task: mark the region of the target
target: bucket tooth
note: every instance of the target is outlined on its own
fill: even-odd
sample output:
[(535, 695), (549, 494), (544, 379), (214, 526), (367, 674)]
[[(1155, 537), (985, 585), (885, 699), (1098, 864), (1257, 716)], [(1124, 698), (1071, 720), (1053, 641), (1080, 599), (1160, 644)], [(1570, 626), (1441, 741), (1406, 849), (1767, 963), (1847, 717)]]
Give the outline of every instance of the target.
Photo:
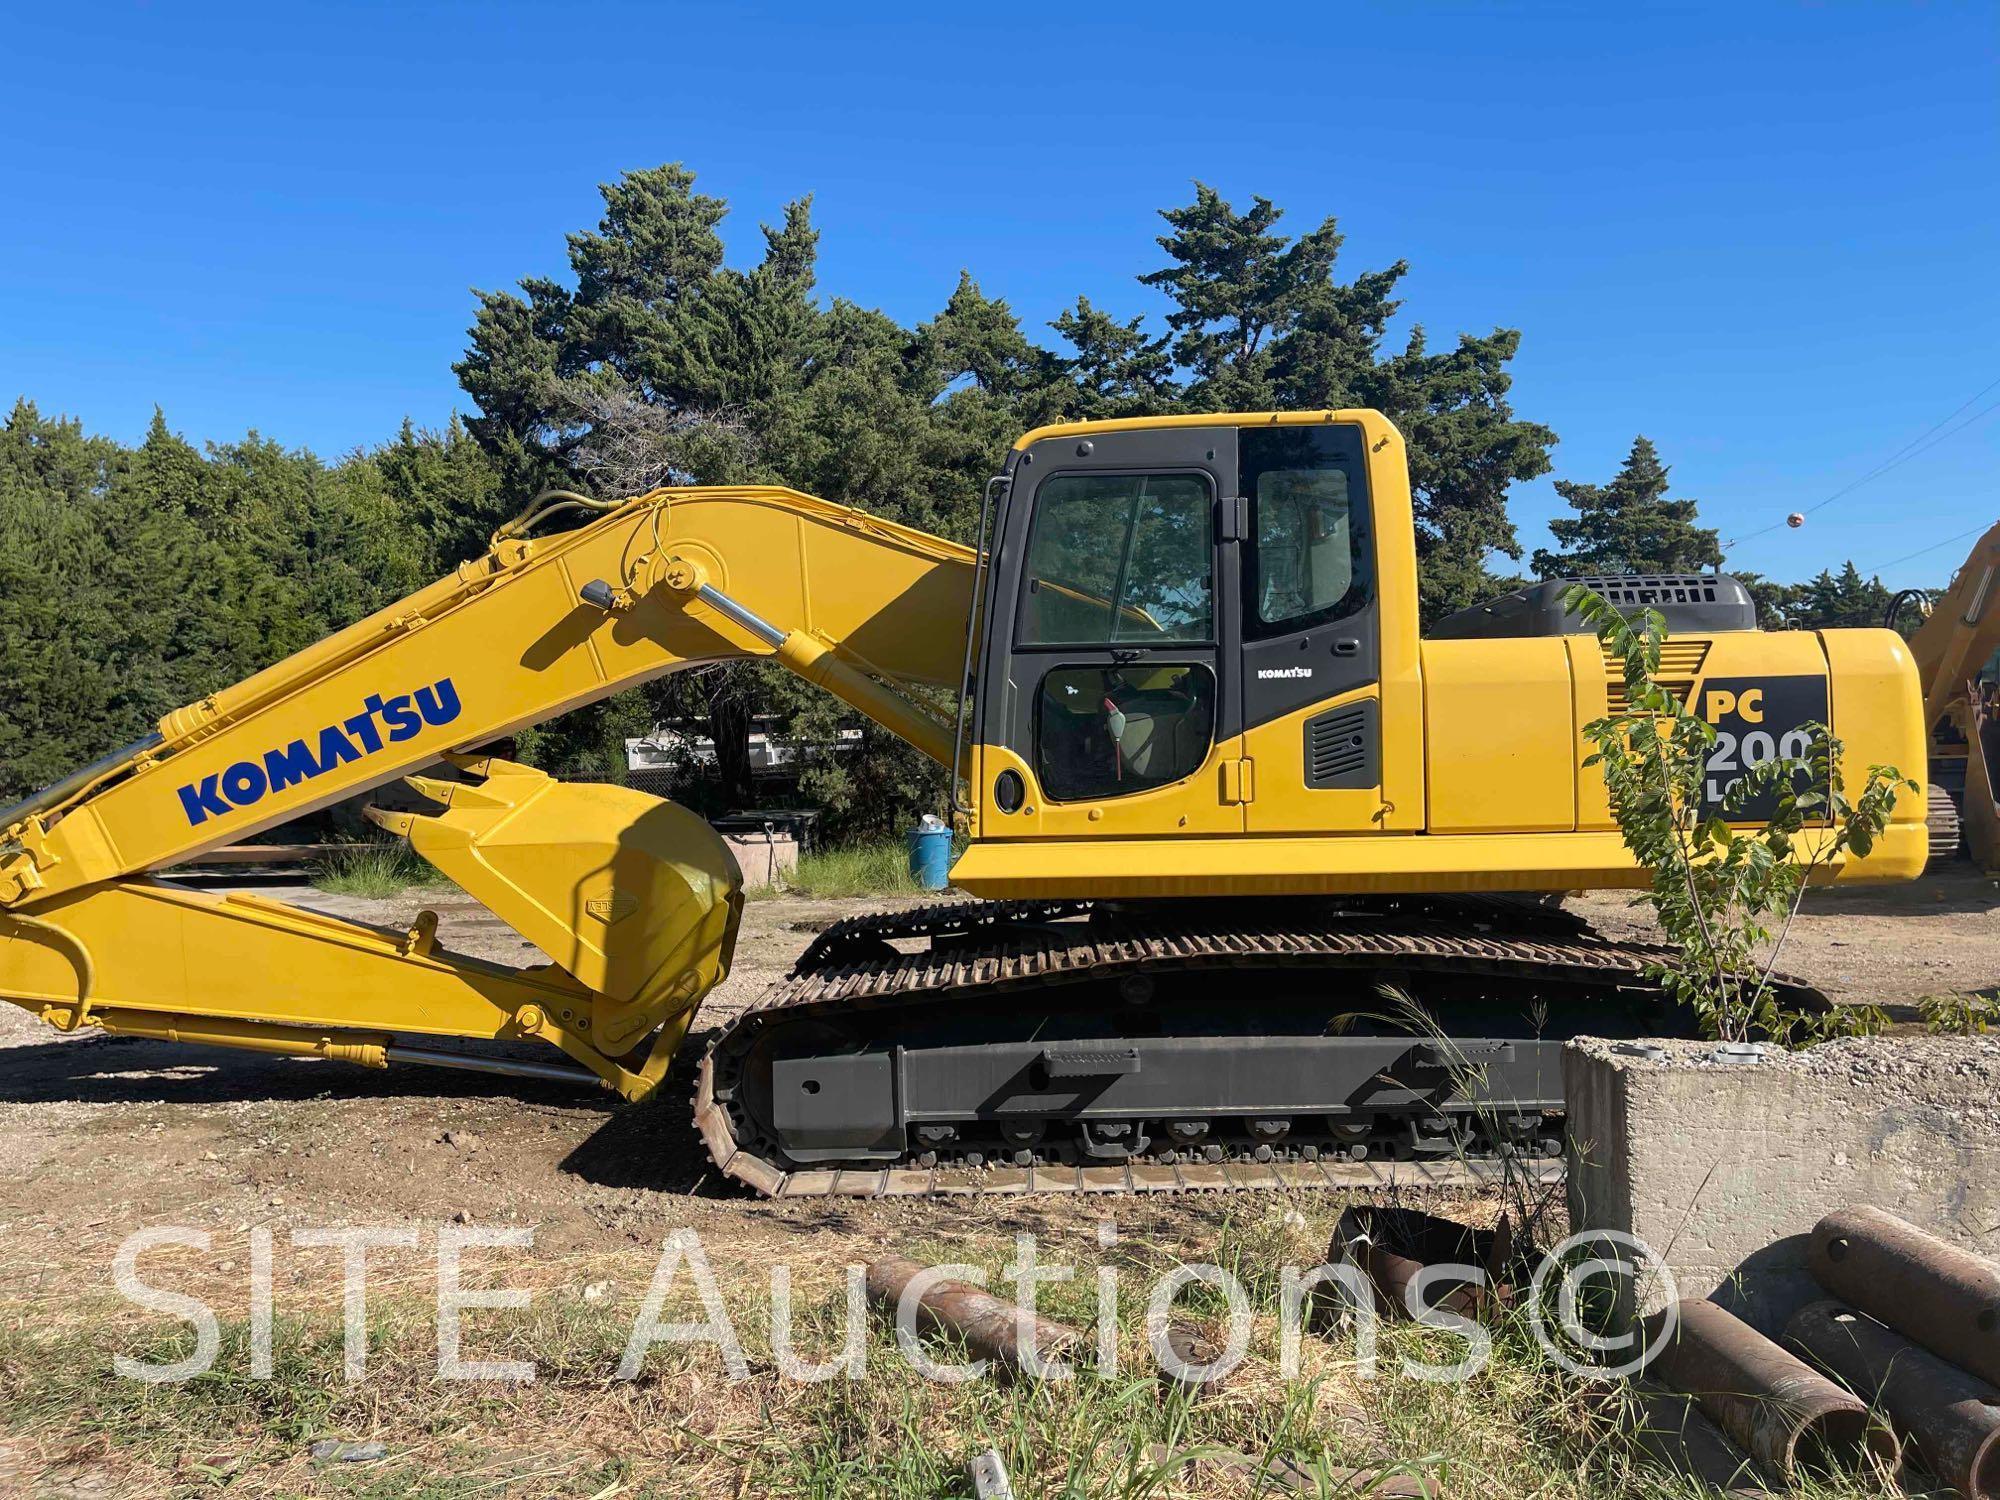
[(371, 804), (362, 807), (362, 814), (369, 822), (397, 836), (408, 838), (419, 818), (418, 814), (381, 808)]

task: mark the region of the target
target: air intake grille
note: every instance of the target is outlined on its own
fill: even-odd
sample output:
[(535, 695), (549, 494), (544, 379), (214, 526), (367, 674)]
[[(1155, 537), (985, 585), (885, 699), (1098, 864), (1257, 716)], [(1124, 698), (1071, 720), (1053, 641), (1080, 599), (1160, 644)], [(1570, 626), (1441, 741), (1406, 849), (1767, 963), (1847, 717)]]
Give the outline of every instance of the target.
[[(1679, 701), (1685, 703), (1698, 678), (1711, 643), (1701, 639), (1678, 639), (1663, 642), (1656, 682)], [(1622, 661), (1606, 652), (1605, 659), (1607, 686), (1607, 711), (1614, 715), (1626, 712), (1630, 707), (1625, 686)]]
[(1371, 699), (1339, 708), (1308, 721), (1305, 727), (1306, 782), (1309, 787), (1324, 789), (1375, 787), (1380, 782), (1378, 704)]
[(1724, 581), (1717, 575), (1583, 575), (1569, 581), (1585, 584), (1623, 612), (1629, 613), (1643, 607), (1713, 604), (1719, 602), (1719, 587)]

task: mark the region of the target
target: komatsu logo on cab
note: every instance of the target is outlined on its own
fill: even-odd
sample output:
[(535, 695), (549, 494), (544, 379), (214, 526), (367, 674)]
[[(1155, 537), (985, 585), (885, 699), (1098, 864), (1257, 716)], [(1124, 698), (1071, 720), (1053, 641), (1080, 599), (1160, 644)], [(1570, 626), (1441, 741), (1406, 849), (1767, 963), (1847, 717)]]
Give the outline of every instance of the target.
[(430, 686), (387, 699), (373, 693), (364, 698), (362, 712), (277, 749), (266, 750), (258, 760), (243, 760), (177, 789), (190, 825), (255, 804), (268, 794), (287, 790), (347, 762), (355, 762), (381, 750), (385, 744), (412, 740), (427, 726), (443, 726), (458, 718), (462, 706), (454, 683), (447, 677)]

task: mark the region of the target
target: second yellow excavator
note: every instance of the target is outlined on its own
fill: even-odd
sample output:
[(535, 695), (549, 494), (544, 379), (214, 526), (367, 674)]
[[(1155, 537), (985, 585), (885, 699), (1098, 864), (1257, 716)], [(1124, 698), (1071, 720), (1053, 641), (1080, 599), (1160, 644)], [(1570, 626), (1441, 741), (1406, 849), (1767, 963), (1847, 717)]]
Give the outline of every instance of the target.
[[(739, 875), (723, 842), (685, 809), (623, 787), (564, 784), (481, 751), (516, 730), (659, 674), (706, 662), (768, 658), (828, 690), (951, 768), (965, 845), (951, 879), (976, 899), (836, 924), (762, 1002), (724, 1025), (698, 1067), (696, 1122), (723, 1172), (767, 1194), (918, 1191), (945, 1171), (998, 1169), (1012, 1186), (1156, 1187), (1305, 1180), (1335, 1159), (1554, 1150), (1562, 1038), (1659, 1026), (1645, 952), (1504, 896), (1639, 884), (1580, 732), (1616, 702), (1623, 680), (1543, 585), (1449, 618), (1420, 639), (1414, 526), (1403, 439), (1377, 412), (1203, 415), (1048, 427), (1022, 437), (988, 487), (977, 546), (966, 547), (784, 489), (683, 487), (600, 505), (588, 525), (542, 536), (529, 516), (451, 576), (248, 680), (166, 717), (155, 734), (0, 813), (0, 995), (54, 1024), (384, 1065), (420, 1060), (601, 1082), (634, 1099), (660, 1084), (704, 996), (728, 971), (740, 910)], [(1600, 591), (1667, 614), (1666, 673), (1718, 729), (1711, 797), (1746, 766), (1799, 749), (1808, 722), (1829, 722), (1854, 763), (1924, 764), (1924, 715), (1910, 653), (1887, 629), (1761, 634), (1739, 585), (1712, 577), (1597, 580)], [(161, 878), (173, 864), (443, 760), (471, 779), (414, 778), (441, 811), (377, 816), (554, 961), (520, 971), (442, 950), (429, 920), (395, 933)], [(1927, 856), (1923, 800), (1907, 800), (1867, 858), (1839, 861), (1840, 880), (1912, 878)], [(567, 1064), (435, 1046), (435, 1037), (548, 1042)], [(1407, 991), (1428, 1013), (1426, 1036), (1380, 1019), (1385, 985)]]
[(1928, 611), (1909, 639), (1918, 671), (1929, 747), (1929, 792), (1935, 856), (1953, 853), (1961, 843), (1982, 871), (2000, 871), (2000, 710), (1993, 659), (2000, 650), (2000, 523), (1985, 531), (1937, 599), (1928, 602), (1922, 589), (1906, 589), (1892, 597), (1884, 623), (1892, 629), (1913, 605)]

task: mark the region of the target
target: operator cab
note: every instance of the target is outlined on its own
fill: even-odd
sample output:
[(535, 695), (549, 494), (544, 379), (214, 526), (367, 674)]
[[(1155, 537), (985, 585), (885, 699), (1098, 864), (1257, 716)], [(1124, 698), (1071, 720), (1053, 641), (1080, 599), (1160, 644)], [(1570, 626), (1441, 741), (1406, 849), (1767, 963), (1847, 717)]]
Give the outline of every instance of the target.
[[(976, 699), (975, 741), (1010, 779), (988, 789), (1023, 834), (1028, 821), (1068, 823), (1064, 808), (1084, 809), (1095, 833), (1241, 830), (1243, 797), (1166, 795), (1219, 758), (1240, 763), (1242, 736), (1344, 695), (1364, 696), (1318, 759), (1322, 786), (1374, 787), (1378, 781), (1380, 725), (1373, 693), (1381, 661), (1374, 506), (1365, 423), (1317, 416), (1254, 426), (1158, 421), (1117, 428), (1046, 429), (1025, 439), (1010, 458), (1006, 499), (993, 529), (993, 564), (986, 586), (984, 639), (990, 642)], [(1312, 776), (1311, 734), (1297, 724), (1302, 775)]]

